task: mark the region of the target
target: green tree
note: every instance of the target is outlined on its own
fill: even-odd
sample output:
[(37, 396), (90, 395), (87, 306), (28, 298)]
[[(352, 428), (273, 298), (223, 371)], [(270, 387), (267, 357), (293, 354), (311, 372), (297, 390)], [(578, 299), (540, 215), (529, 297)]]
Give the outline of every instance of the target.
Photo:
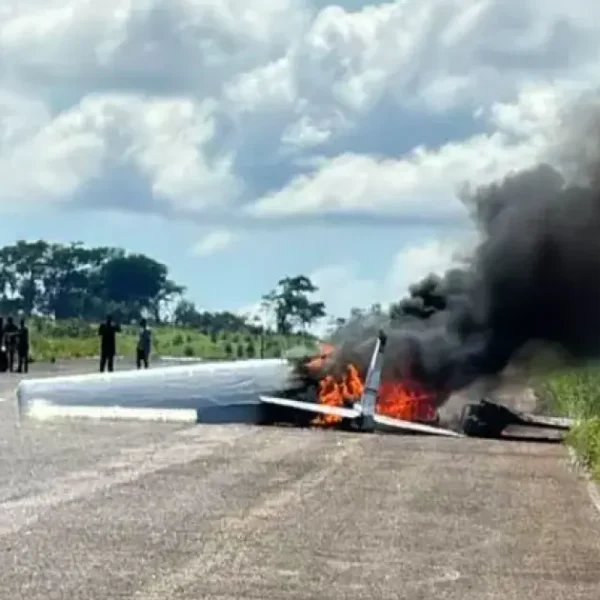
[(161, 307), (175, 296), (183, 293), (184, 287), (176, 284), (168, 278), (168, 268), (163, 264), (142, 254), (123, 255), (110, 260), (103, 265), (100, 274), (101, 282), (108, 302), (125, 308), (134, 315), (146, 310), (150, 311), (156, 321), (161, 322)]
[(173, 318), (174, 323), (178, 325), (185, 326), (200, 327), (201, 317), (200, 313), (198, 312), (194, 303), (185, 299), (181, 299), (174, 309)]
[(276, 331), (281, 334), (289, 334), (295, 326), (299, 326), (305, 330), (310, 325), (322, 318), (326, 315), (325, 304), (319, 301), (311, 301), (310, 296), (319, 290), (309, 278), (303, 275), (294, 277), (287, 277), (279, 280), (276, 289), (263, 296), (263, 304), (274, 314), (276, 327)]
[(81, 243), (77, 242), (69, 245), (52, 244), (46, 263), (42, 279), (42, 286), (44, 291), (43, 300), (37, 308), (42, 312), (58, 319), (75, 318), (75, 317), (91, 319), (100, 317), (106, 312), (103, 287), (98, 273), (104, 264), (121, 253), (119, 249), (102, 247), (98, 248), (85, 248)]
[(200, 312), (197, 310), (195, 304), (185, 299), (181, 299), (175, 308), (173, 317), (176, 324), (184, 326), (194, 327), (207, 332), (220, 332), (222, 336), (225, 333), (239, 333), (249, 330), (249, 326), (244, 317), (235, 314), (227, 311), (214, 312), (214, 313), (206, 311)]
[(0, 249), (0, 309), (4, 314), (20, 311), (28, 315), (35, 314), (51, 316), (58, 319), (75, 318), (96, 320), (108, 311), (115, 311), (122, 317), (137, 318), (142, 311), (150, 311), (158, 321), (163, 304), (183, 291), (183, 287), (176, 284), (168, 278), (167, 267), (150, 258), (140, 254), (127, 255), (123, 249), (107, 247), (86, 248), (79, 242), (68, 244), (53, 244), (43, 240), (31, 242), (21, 240)]
[(27, 242), (22, 240), (13, 245), (7, 246), (0, 249), (0, 279), (3, 285), (3, 309), (9, 309), (13, 311), (22, 311), (28, 315), (37, 309), (43, 292), (42, 281), (46, 264), (50, 258), (51, 250), (50, 244), (42, 240), (35, 242)]

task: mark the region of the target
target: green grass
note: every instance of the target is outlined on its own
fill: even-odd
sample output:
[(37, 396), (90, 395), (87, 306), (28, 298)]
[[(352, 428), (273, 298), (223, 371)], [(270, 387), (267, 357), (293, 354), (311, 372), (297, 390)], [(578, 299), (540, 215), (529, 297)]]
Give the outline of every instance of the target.
[[(153, 327), (153, 356), (195, 357), (205, 359), (222, 360), (260, 357), (261, 337), (247, 332), (217, 332), (211, 335), (196, 330), (165, 325)], [(88, 324), (77, 321), (59, 322), (54, 323), (42, 320), (34, 320), (30, 323), (31, 355), (33, 360), (40, 361), (93, 357), (99, 355), (99, 339), (97, 335), (97, 324)], [(265, 358), (282, 356), (291, 348), (301, 345), (314, 345), (313, 340), (299, 334), (287, 336), (268, 333), (264, 338)], [(117, 355), (134, 356), (137, 339), (137, 326), (124, 326), (122, 333), (117, 336)]]
[(555, 413), (576, 419), (576, 423), (565, 439), (575, 451), (580, 461), (589, 468), (594, 478), (600, 479), (600, 366), (592, 365), (555, 373), (549, 376), (537, 386), (547, 406)]

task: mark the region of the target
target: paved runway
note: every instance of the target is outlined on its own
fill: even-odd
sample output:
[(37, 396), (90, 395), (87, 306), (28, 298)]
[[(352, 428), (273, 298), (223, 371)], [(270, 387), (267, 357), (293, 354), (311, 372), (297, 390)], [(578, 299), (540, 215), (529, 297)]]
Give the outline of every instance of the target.
[[(583, 483), (568, 469), (564, 447), (550, 445), (375, 435), (239, 426), (185, 426), (169, 424), (95, 421), (28, 423), (18, 428), (10, 392), (18, 376), (0, 373), (0, 445), (0, 599), (194, 599), (346, 599), (559, 600), (598, 600), (600, 587), (600, 520)], [(94, 369), (96, 364), (82, 361), (75, 370)]]

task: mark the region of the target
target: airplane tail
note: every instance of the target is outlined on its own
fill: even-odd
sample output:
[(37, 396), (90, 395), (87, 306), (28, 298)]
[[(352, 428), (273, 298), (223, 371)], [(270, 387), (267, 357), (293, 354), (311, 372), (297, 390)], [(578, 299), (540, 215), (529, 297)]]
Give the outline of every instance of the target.
[(360, 430), (367, 431), (373, 431), (375, 428), (375, 415), (377, 395), (380, 386), (384, 354), (387, 340), (387, 336), (382, 329), (378, 335), (365, 379), (365, 383), (362, 395), (358, 404), (360, 413), (359, 422)]
[(361, 397), (352, 408), (334, 406), (264, 395), (260, 395), (261, 402), (265, 404), (279, 406), (312, 413), (334, 416), (355, 421), (360, 429), (373, 431), (375, 427), (375, 413), (377, 393), (381, 378), (381, 370), (387, 337), (384, 331), (380, 331), (375, 343), (365, 380), (365, 385)]
[(402, 432), (416, 433), (454, 437), (463, 437), (462, 435), (450, 430), (393, 418), (382, 415), (376, 414), (376, 405), (377, 395), (381, 380), (384, 354), (388, 337), (384, 331), (380, 331), (375, 344), (365, 379), (365, 384), (360, 400), (351, 408), (327, 405), (263, 395), (259, 396), (262, 403), (270, 405), (285, 407), (299, 411), (335, 416), (355, 422), (360, 431), (373, 432), (378, 426)]

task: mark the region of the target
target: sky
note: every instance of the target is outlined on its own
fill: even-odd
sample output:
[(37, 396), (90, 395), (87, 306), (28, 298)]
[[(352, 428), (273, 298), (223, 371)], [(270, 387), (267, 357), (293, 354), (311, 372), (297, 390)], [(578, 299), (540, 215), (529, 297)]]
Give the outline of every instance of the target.
[(304, 274), (312, 277), (331, 316), (346, 316), (352, 307), (395, 301), (419, 277), (446, 269), (475, 234), (459, 190), (494, 181), (512, 171), (555, 158), (560, 141), (560, 124), (583, 93), (596, 87), (600, 79), (600, 4), (591, 0), (404, 0), (389, 2), (297, 0), (4, 0), (0, 8), (0, 219), (0, 245), (24, 238), (118, 246), (148, 255), (167, 264), (174, 279), (187, 287), (187, 295), (200, 309), (255, 312), (259, 299), (283, 277)]

